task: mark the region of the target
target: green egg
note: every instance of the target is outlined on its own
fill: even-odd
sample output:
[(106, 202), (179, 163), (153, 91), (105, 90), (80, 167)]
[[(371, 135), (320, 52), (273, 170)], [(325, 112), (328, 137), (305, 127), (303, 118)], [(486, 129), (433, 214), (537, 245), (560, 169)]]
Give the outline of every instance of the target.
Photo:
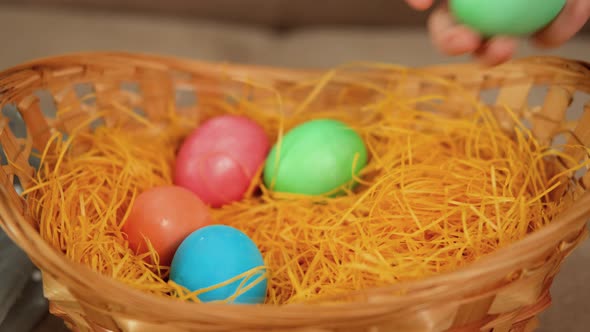
[(276, 144), (271, 150), (266, 160), (263, 177), (265, 185), (273, 191), (277, 192), (310, 195), (324, 195), (328, 194), (332, 196), (343, 194), (338, 189), (349, 184), (351, 189), (357, 184), (353, 180), (353, 174), (357, 175), (367, 162), (367, 151), (364, 143), (359, 134), (342, 122), (328, 119), (320, 119), (306, 122), (294, 128), (283, 137), (280, 148)]
[(458, 22), (476, 31), (485, 37), (489, 37), (498, 35), (509, 36), (524, 36), (532, 34), (540, 30), (554, 20), (562, 10), (567, 0), (450, 0), (450, 11)]

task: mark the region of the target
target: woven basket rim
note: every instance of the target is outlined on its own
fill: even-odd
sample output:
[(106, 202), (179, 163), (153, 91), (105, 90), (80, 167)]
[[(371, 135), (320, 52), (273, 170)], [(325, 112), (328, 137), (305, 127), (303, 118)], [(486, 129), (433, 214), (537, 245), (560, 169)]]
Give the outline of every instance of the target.
[[(70, 261), (44, 241), (36, 231), (14, 207), (9, 199), (7, 189), (2, 187), (0, 191), (0, 215), (3, 219), (2, 226), (11, 238), (28, 253), (35, 250), (43, 252), (60, 265), (50, 265), (38, 262), (47, 271), (53, 274), (57, 272), (70, 282), (78, 282), (85, 279), (92, 280), (91, 284), (96, 288), (106, 287), (116, 292), (130, 304), (123, 310), (129, 314), (138, 305), (149, 307), (160, 306), (162, 312), (154, 311), (153, 315), (171, 319), (175, 317), (188, 319), (193, 318), (199, 313), (226, 320), (239, 320), (243, 316), (277, 320), (313, 320), (311, 313), (315, 313), (318, 321), (327, 317), (337, 318), (346, 315), (353, 318), (372, 316), (377, 312), (387, 312), (419, 309), (415, 307), (405, 308), (406, 303), (413, 303), (418, 298), (443, 302), (449, 299), (449, 293), (458, 296), (465, 292), (458, 286), (492, 273), (509, 273), (521, 262), (549, 251), (566, 239), (578, 239), (585, 228), (585, 222), (580, 222), (590, 217), (590, 192), (585, 193), (575, 201), (574, 205), (555, 219), (552, 223), (536, 232), (491, 254), (465, 267), (421, 280), (353, 292), (371, 297), (371, 302), (350, 302), (324, 305), (320, 314), (315, 305), (301, 305), (297, 304), (278, 306), (265, 305), (257, 306), (244, 306), (180, 302), (170, 298), (162, 298), (131, 288), (109, 277), (98, 274), (83, 265)], [(131, 60), (155, 68), (169, 69), (164, 63), (171, 61), (177, 64), (179, 69), (205, 67), (212, 71), (231, 70), (258, 73), (277, 78), (298, 77), (318, 73), (323, 69), (305, 70), (198, 61), (167, 56), (160, 56), (122, 52), (84, 52), (37, 59), (0, 72), (0, 81), (24, 71), (34, 70), (53, 63), (68, 61), (76, 63), (83, 63), (107, 59), (114, 62)], [(575, 66), (584, 70), (580, 77), (589, 80), (585, 90), (590, 93), (590, 63), (556, 57), (529, 57), (516, 60), (492, 70), (509, 71), (515, 66), (538, 65), (559, 71), (565, 66)], [(459, 68), (482, 68), (478, 65), (470, 63), (423, 67), (414, 69), (443, 75)], [(387, 294), (408, 289), (408, 294), (392, 296)], [(454, 292), (448, 288), (457, 286)], [(5, 91), (0, 85), (0, 93)], [(223, 313), (218, 309), (223, 305)], [(100, 311), (107, 308), (95, 308)]]
[[(256, 74), (266, 78), (281, 79), (289, 81), (323, 73), (327, 68), (319, 68), (303, 67), (295, 69), (287, 66), (275, 66), (256, 64), (243, 64), (227, 61), (209, 61), (169, 55), (161, 55), (144, 52), (102, 51), (89, 51), (87, 52), (74, 52), (51, 56), (34, 58), (11, 67), (0, 70), (0, 80), (10, 77), (20, 72), (37, 69), (58, 63), (71, 62), (80, 65), (107, 61), (117, 63), (132, 61), (136, 64), (158, 70), (197, 68), (201, 72), (229, 74), (230, 69), (234, 76), (239, 76)], [(461, 70), (479, 70), (485, 73), (492, 73), (503, 74), (512, 72), (515, 68), (530, 67), (542, 67), (555, 73), (567, 74), (566, 69), (574, 68), (585, 73), (586, 78), (590, 73), (590, 61), (587, 61), (564, 57), (547, 55), (536, 55), (517, 58), (503, 64), (493, 67), (473, 62), (467, 62), (444, 64), (438, 64), (422, 66), (406, 66), (408, 70), (421, 73), (429, 73), (433, 76), (447, 76)], [(356, 64), (361, 65), (370, 63), (377, 64), (390, 64), (382, 62), (352, 62), (348, 65)], [(590, 94), (590, 82), (584, 90)], [(0, 86), (0, 94), (4, 87)]]

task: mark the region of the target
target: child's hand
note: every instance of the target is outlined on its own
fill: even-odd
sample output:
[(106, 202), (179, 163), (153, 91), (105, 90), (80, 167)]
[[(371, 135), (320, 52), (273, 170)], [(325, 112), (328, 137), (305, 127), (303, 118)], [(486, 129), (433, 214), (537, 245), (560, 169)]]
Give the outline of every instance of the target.
[[(486, 41), (476, 33), (466, 27), (458, 25), (452, 18), (445, 0), (432, 12), (428, 23), (428, 27), (434, 44), (439, 50), (448, 55), (454, 55), (473, 54), (483, 62), (489, 65), (499, 64), (510, 59), (516, 50), (517, 43), (514, 38), (498, 36)], [(561, 13), (552, 24), (536, 34), (533, 41), (538, 47), (558, 47), (574, 36), (590, 18), (590, 0), (569, 0)], [(406, 0), (414, 9), (425, 10), (433, 6), (435, 0)]]

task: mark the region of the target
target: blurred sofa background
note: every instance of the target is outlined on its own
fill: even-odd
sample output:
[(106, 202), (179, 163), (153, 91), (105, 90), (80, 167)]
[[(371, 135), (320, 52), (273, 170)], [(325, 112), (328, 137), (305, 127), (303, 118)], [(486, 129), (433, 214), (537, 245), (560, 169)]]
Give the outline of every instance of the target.
[[(413, 11), (401, 0), (182, 0), (0, 0), (0, 37), (3, 42), (0, 63), (2, 69), (36, 58), (77, 51), (108, 50), (146, 52), (208, 60), (295, 67), (325, 67), (358, 60), (391, 62), (411, 66), (468, 61), (469, 57), (444, 57), (431, 46), (425, 27), (426, 14)], [(22, 253), (0, 234), (0, 322), (0, 332), (43, 331), (61, 331), (64, 325), (47, 314), (38, 275)], [(553, 289), (554, 305), (543, 315), (540, 332), (587, 332), (590, 321), (590, 240), (568, 259)], [(517, 56), (540, 55), (553, 55), (590, 61), (590, 24), (582, 33), (559, 49), (539, 50), (522, 41)], [(19, 265), (3, 266), (7, 255), (11, 255)]]
[[(58, 53), (85, 50), (110, 49), (162, 53), (211, 60), (222, 60), (273, 65), (300, 66), (328, 66), (361, 59), (416, 65), (432, 63), (466, 61), (466, 57), (452, 58), (442, 57), (431, 45), (424, 28), (427, 14), (413, 11), (401, 0), (201, 0), (0, 0), (0, 35), (4, 41), (10, 40), (10, 47), (4, 47), (0, 61), (0, 67), (6, 67), (30, 58), (46, 56)], [(588, 37), (581, 36), (560, 49), (540, 52), (524, 42), (519, 51), (520, 56), (542, 53), (582, 58), (589, 53)]]

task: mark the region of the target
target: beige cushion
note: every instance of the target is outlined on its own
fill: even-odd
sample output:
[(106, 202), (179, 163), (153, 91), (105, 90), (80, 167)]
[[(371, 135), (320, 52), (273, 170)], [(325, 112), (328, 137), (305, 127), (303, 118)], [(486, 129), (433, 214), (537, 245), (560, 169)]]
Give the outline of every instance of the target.
[[(175, 55), (201, 59), (300, 67), (331, 66), (346, 62), (359, 60), (391, 62), (408, 65), (421, 65), (464, 61), (468, 58), (451, 58), (441, 56), (433, 49), (423, 28), (403, 30), (388, 28), (308, 28), (281, 35), (262, 28), (177, 19), (163, 19), (96, 13), (32, 10), (26, 10), (9, 7), (0, 7), (0, 39), (3, 45), (0, 67), (4, 68), (34, 58), (70, 52), (94, 50), (117, 50), (136, 51)], [(590, 242), (575, 252), (567, 262), (557, 280), (553, 291), (555, 304), (543, 317), (543, 325), (540, 331), (586, 332), (590, 323), (590, 282)], [(590, 61), (590, 38), (579, 37), (559, 49), (548, 51), (535, 50), (524, 42), (517, 55), (550, 54)]]

